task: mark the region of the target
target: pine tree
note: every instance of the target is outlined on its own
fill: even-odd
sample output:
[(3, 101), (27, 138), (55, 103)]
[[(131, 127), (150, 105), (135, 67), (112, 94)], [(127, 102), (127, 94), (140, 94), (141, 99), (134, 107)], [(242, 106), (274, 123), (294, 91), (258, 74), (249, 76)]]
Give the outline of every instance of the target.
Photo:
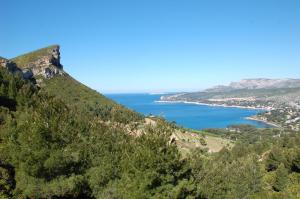
[(273, 189), (278, 192), (284, 190), (284, 189), (286, 186), (288, 179), (288, 172), (287, 170), (282, 163), (281, 163), (277, 169), (275, 175), (275, 182), (273, 186)]
[(2, 83), (1, 82), (0, 89), (0, 96), (6, 96), (5, 87), (6, 86)]
[(15, 79), (13, 78), (11, 78), (9, 82), (8, 93), (8, 97), (12, 99), (14, 99), (16, 96), (17, 91)]
[(268, 171), (273, 171), (277, 169), (279, 167), (280, 163), (284, 162), (284, 157), (281, 150), (277, 147), (274, 147), (271, 151), (266, 161), (266, 166)]

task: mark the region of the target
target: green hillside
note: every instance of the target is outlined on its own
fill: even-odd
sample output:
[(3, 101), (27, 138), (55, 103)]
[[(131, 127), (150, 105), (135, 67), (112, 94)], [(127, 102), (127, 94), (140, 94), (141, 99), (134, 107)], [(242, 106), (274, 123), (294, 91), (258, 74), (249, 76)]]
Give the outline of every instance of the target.
[(69, 106), (73, 106), (77, 110), (86, 113), (90, 114), (92, 116), (98, 117), (106, 121), (110, 120), (123, 123), (137, 122), (142, 120), (143, 116), (120, 105), (116, 103), (95, 91), (80, 83), (71, 77), (69, 76), (57, 76), (53, 78), (45, 81), (42, 87), (41, 91), (45, 92), (49, 94), (57, 97), (66, 102)]
[(25, 79), (19, 74), (13, 74), (0, 67), (0, 199), (12, 198), (95, 199), (120, 199), (182, 199), (186, 198), (205, 199), (224, 199), (247, 198), (251, 199), (280, 198), (300, 198), (300, 132), (284, 129), (260, 129), (250, 126), (234, 126), (224, 129), (207, 129), (207, 132), (193, 131), (179, 127), (160, 118), (147, 118), (116, 103), (78, 82), (66, 74), (44, 79), (40, 84)]
[[(0, 198), (129, 198), (133, 196), (147, 198), (153, 196), (162, 197), (176, 191), (176, 187), (184, 178), (183, 173), (187, 172), (184, 168), (185, 163), (181, 160), (175, 145), (168, 145), (168, 133), (164, 126), (150, 127), (144, 129), (146, 133), (136, 138), (132, 136), (121, 126), (115, 126), (115, 122), (102, 123), (88, 114), (83, 114), (79, 112), (86, 110), (81, 101), (76, 106), (70, 101), (71, 106), (59, 97), (51, 96), (28, 81), (15, 77), (6, 71), (1, 69), (0, 74), (1, 95), (0, 118)], [(121, 112), (126, 116), (126, 110), (129, 114), (137, 115), (79, 84), (73, 81), (71, 85), (77, 84), (82, 87), (75, 90), (83, 94), (83, 101), (86, 95), (91, 97), (91, 102), (96, 99), (108, 106), (112, 106), (112, 116), (107, 116), (118, 121), (114, 114)], [(72, 93), (67, 93), (68, 99), (72, 99)]]

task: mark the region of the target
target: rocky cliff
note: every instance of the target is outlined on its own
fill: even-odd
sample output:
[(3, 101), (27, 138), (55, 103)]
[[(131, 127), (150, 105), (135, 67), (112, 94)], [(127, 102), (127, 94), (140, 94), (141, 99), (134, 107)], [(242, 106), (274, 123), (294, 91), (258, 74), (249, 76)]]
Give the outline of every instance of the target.
[(15, 70), (21, 70), (25, 78), (31, 78), (33, 77), (38, 78), (42, 77), (47, 78), (51, 78), (55, 76), (56, 75), (64, 75), (66, 74), (63, 69), (63, 67), (60, 62), (60, 53), (59, 49), (60, 49), (58, 45), (54, 45), (36, 51), (25, 54), (9, 60), (3, 58), (1, 62), (1, 66), (4, 67), (15, 67), (19, 68)]
[(0, 66), (4, 68), (13, 73), (21, 71), (16, 65), (15, 63), (9, 60), (2, 57), (0, 57)]

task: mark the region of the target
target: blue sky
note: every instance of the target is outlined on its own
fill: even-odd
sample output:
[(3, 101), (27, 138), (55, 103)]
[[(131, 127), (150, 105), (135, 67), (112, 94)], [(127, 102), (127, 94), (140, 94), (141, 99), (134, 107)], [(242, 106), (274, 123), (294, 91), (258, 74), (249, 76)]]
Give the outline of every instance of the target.
[(276, 78), (300, 78), (300, 0), (194, 0), (108, 0), (104, 1), (78, 0), (53, 0), (49, 1), (33, 0), (0, 0), (1, 6), (0, 56), (11, 58), (20, 54), (53, 44), (61, 45), (62, 64), (67, 72), (83, 83), (101, 92), (144, 92), (189, 91), (200, 90), (218, 84), (224, 84), (244, 78), (255, 78), (259, 77)]

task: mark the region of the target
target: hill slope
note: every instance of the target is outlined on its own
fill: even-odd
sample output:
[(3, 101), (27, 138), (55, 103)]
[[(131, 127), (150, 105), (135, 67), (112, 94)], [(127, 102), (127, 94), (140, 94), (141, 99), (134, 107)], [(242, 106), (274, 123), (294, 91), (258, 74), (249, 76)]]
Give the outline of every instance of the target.
[(17, 57), (9, 60), (14, 63), (22, 70), (27, 72), (31, 71), (33, 78), (37, 79), (38, 83), (41, 88), (40, 92), (45, 92), (50, 95), (55, 96), (59, 98), (75, 108), (83, 114), (88, 114), (92, 116), (98, 116), (104, 120), (112, 120), (127, 123), (130, 121), (138, 121), (142, 119), (141, 115), (135, 112), (131, 111), (108, 99), (104, 96), (80, 83), (67, 74), (63, 69), (63, 67), (60, 61), (60, 47), (57, 45), (53, 45)]
[[(61, 73), (51, 73), (51, 76), (40, 76), (32, 73), (34, 79), (24, 76), (24, 69), (8, 70), (15, 63), (5, 59), (0, 68), (0, 198), (29, 198), (86, 199), (118, 198), (122, 199), (141, 198), (209, 198), (213, 199), (226, 198), (300, 198), (300, 177), (299, 152), (300, 140), (299, 133), (274, 129), (256, 129), (250, 126), (236, 126), (229, 129), (211, 129), (210, 133), (198, 132), (191, 133), (187, 130), (168, 123), (160, 118), (146, 118), (117, 104), (73, 79), (62, 69)], [(213, 143), (212, 150), (221, 151), (213, 154), (207, 152), (205, 146)], [(219, 137), (214, 137), (215, 133), (229, 140), (235, 140), (237, 144), (231, 145), (232, 141), (225, 141)], [(42, 73), (50, 66), (56, 69), (52, 62), (42, 66)], [(36, 65), (30, 65), (29, 71), (35, 69)], [(178, 149), (183, 151), (186, 157), (182, 156)], [(40, 82), (36, 84), (35, 78), (40, 78)], [(223, 148), (226, 144), (233, 149)]]
[(97, 92), (80, 83), (71, 77), (69, 76), (56, 76), (52, 78), (45, 80), (43, 86), (41, 90), (51, 95), (54, 95), (67, 102), (70, 106), (74, 106), (77, 110), (92, 115), (90, 116), (98, 117), (105, 121), (109, 121), (107, 120), (123, 123), (137, 122), (143, 120), (143, 116), (120, 105), (116, 103)]
[[(50, 48), (46, 48), (11, 60), (19, 68), (17, 72), (7, 70), (7, 59), (0, 69), (0, 198), (129, 198), (133, 196), (137, 198), (164, 197), (169, 194), (176, 194), (176, 188), (185, 178), (182, 174), (187, 172), (184, 168), (186, 164), (181, 157), (175, 145), (169, 144), (169, 137), (173, 128), (164, 121), (157, 120), (155, 125), (144, 124), (144, 116), (128, 109), (108, 99), (102, 95), (71, 78), (60, 66), (59, 59), (53, 60), (52, 51), (48, 54)], [(40, 78), (38, 85), (30, 79), (24, 79), (21, 74), (25, 69), (33, 71), (33, 78)], [(132, 135), (129, 132), (139, 132), (141, 133)], [(56, 70), (60, 71), (56, 73), (51, 73)], [(169, 176), (175, 176), (171, 180)], [(48, 73), (48, 69), (53, 71)]]

